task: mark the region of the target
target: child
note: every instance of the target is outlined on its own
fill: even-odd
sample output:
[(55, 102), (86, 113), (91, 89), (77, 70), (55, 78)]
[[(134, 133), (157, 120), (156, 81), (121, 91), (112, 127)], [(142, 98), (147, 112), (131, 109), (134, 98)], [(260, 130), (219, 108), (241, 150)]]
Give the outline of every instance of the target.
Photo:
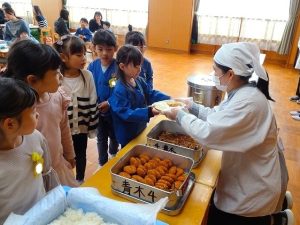
[(118, 144), (116, 140), (113, 128), (112, 120), (111, 115), (109, 109), (108, 99), (111, 95), (116, 81), (116, 63), (113, 57), (116, 50), (117, 50), (117, 46), (115, 37), (113, 33), (107, 30), (100, 30), (95, 33), (93, 40), (93, 43), (98, 59), (94, 60), (87, 68), (93, 73), (97, 94), (98, 100), (98, 108), (100, 113), (99, 118), (99, 124), (97, 130), (97, 143), (99, 158), (99, 163), (102, 167), (108, 160), (108, 155), (107, 151), (108, 147), (108, 138), (110, 139), (109, 146), (109, 153), (113, 156), (117, 153), (118, 149)]
[(35, 130), (37, 124), (38, 114), (36, 110), (36, 102), (38, 97), (36, 92), (23, 82), (9, 78), (0, 78), (0, 167), (0, 218), (0, 224), (3, 224), (6, 219), (11, 212), (22, 214), (28, 210), (39, 200), (45, 195), (45, 190), (43, 184), (43, 179), (40, 171), (34, 171), (36, 163), (32, 158), (33, 154), (43, 157), (47, 147), (45, 140), (41, 134)]
[[(141, 32), (135, 31), (130, 31), (132, 32), (128, 32), (125, 37), (125, 44), (130, 44), (135, 46), (139, 48), (143, 55), (144, 53), (146, 48), (144, 36)], [(153, 72), (152, 68), (151, 63), (148, 59), (144, 58), (142, 65), (141, 71), (139, 75), (140, 76), (145, 79), (146, 83), (148, 84), (150, 88), (153, 88)]]
[(109, 30), (112, 31), (110, 28), (110, 22), (106, 21), (103, 21), (103, 27), (105, 30)]
[(117, 54), (118, 74), (119, 79), (116, 85), (112, 96), (109, 101), (113, 118), (115, 132), (118, 141), (121, 145), (123, 147), (142, 132), (146, 127), (146, 125), (150, 118), (160, 113), (149, 105), (157, 101), (170, 99), (170, 97), (158, 91), (152, 89), (148, 86), (143, 78), (139, 77), (139, 75), (143, 58), (142, 54), (139, 49), (131, 45), (125, 45), (120, 48)]
[(80, 28), (78, 28), (75, 34), (75, 36), (79, 36), (83, 41), (84, 39), (84, 42), (90, 42), (92, 39), (92, 32), (89, 30), (88, 25), (88, 20), (85, 18), (81, 18), (80, 21)]
[(61, 36), (65, 35), (70, 34), (69, 25), (69, 11), (65, 9), (61, 9), (60, 13), (60, 17), (55, 21), (54, 26), (55, 32), (60, 36)]
[(96, 130), (98, 123), (97, 100), (95, 85), (91, 72), (83, 69), (86, 63), (86, 58), (85, 56), (86, 50), (84, 42), (79, 38), (75, 36), (67, 36), (54, 44), (54, 46), (61, 56), (62, 62), (61, 71), (64, 77), (63, 78), (62, 85), (65, 90), (67, 89), (71, 96), (71, 101), (68, 108), (69, 123), (71, 128), (73, 143), (76, 156), (76, 180), (80, 183), (84, 182), (84, 177), (86, 165), (86, 153), (88, 137), (93, 138), (96, 136)]
[(61, 184), (75, 187), (79, 185), (76, 181), (72, 170), (75, 166), (75, 156), (70, 129), (68, 122), (67, 108), (69, 103), (69, 100), (61, 89), (58, 89), (62, 76), (58, 69), (61, 63), (60, 55), (50, 46), (42, 44), (37, 44), (29, 40), (23, 40), (13, 45), (10, 50), (8, 55), (6, 76), (10, 76), (27, 82), (30, 86), (36, 90), (39, 95), (39, 100), (37, 106), (37, 110), (40, 115), (37, 128), (45, 137), (48, 143), (52, 161), (52, 166), (57, 173)]
[(36, 22), (37, 21), (39, 28), (44, 28), (48, 27), (48, 25), (47, 21), (43, 15), (39, 6), (37, 5), (33, 5), (33, 14), (35, 18)]

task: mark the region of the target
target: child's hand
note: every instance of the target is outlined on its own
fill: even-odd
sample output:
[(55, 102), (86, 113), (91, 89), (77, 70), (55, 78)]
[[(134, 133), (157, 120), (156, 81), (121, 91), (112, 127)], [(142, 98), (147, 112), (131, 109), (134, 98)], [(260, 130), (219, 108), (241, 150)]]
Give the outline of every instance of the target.
[(76, 162), (75, 158), (71, 159), (66, 159), (66, 161), (68, 161), (71, 167), (70, 169), (72, 169), (76, 166)]
[(109, 109), (110, 106), (109, 105), (108, 101), (103, 101), (105, 102), (101, 102), (98, 106), (99, 111), (102, 113), (106, 113)]
[(152, 108), (152, 113), (154, 116), (160, 114), (160, 112), (156, 109), (153, 107)]

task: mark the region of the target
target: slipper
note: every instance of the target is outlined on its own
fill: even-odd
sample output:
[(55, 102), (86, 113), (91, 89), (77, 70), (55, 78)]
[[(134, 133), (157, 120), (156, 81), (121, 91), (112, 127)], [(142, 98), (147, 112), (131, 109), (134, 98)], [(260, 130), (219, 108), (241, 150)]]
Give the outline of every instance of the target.
[(297, 116), (292, 116), (293, 119), (300, 121), (300, 115), (295, 115)]
[(292, 101), (296, 101), (300, 99), (300, 97), (296, 95), (297, 96), (293, 96), (289, 98), (291, 102)]
[(290, 111), (289, 113), (293, 116), (295, 116), (300, 115), (300, 111)]

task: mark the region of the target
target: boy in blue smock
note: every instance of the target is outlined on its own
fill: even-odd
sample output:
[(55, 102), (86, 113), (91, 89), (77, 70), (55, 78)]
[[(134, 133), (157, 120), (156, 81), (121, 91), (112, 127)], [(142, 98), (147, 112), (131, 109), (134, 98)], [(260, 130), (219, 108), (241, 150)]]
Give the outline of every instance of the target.
[[(146, 49), (146, 44), (144, 36), (141, 32), (137, 31), (131, 31), (127, 33), (125, 37), (125, 44), (130, 44), (139, 48), (142, 53), (143, 55)], [(153, 71), (151, 63), (148, 59), (144, 57), (143, 59), (141, 71), (139, 75), (140, 76), (145, 79), (146, 82), (151, 89), (153, 89)]]
[(90, 42), (92, 39), (92, 32), (89, 30), (88, 25), (88, 20), (85, 18), (81, 18), (80, 21), (80, 28), (77, 29), (75, 35), (79, 37), (85, 42)]
[(109, 152), (111, 156), (115, 156), (118, 150), (118, 143), (116, 140), (113, 127), (112, 118), (110, 112), (110, 106), (107, 100), (109, 99), (112, 94), (116, 81), (116, 61), (113, 57), (117, 49), (116, 39), (114, 35), (111, 31), (105, 30), (100, 30), (95, 33), (93, 40), (93, 44), (98, 58), (89, 64), (88, 69), (92, 72), (96, 88), (97, 96), (98, 100), (99, 118), (99, 124), (97, 130), (97, 145), (99, 157), (99, 163), (102, 167), (108, 160), (108, 137), (109, 139)]
[(124, 45), (119, 50), (116, 58), (118, 66), (118, 80), (112, 95), (109, 99), (113, 120), (115, 132), (118, 141), (121, 145), (123, 147), (142, 132), (151, 118), (159, 113), (156, 109), (150, 106), (155, 102), (170, 99), (170, 97), (149, 87), (143, 78), (139, 76), (143, 59), (142, 54), (139, 49), (131, 45)]

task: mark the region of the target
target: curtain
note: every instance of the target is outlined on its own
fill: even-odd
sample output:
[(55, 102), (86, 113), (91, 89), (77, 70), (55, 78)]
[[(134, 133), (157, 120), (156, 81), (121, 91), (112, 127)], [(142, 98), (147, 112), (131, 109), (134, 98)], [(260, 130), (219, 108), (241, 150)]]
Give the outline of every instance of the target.
[[(224, 1), (218, 0), (201, 0), (197, 13), (198, 17), (198, 43), (217, 45), (221, 45), (225, 43), (246, 41), (256, 43), (262, 50), (277, 51), (288, 19), (289, 3), (287, 0), (279, 0), (275, 1), (271, 0), (247, 0), (242, 1), (238, 0), (228, 0)], [(264, 10), (271, 7), (273, 10)]]
[(289, 14), (289, 18), (286, 25), (280, 44), (277, 51), (280, 54), (288, 54), (291, 46), (291, 42), (293, 37), (293, 32), (294, 30), (297, 13), (299, 9), (299, 0), (290, 0)]
[(89, 7), (84, 1), (80, 0), (68, 0), (66, 6), (70, 13), (69, 19), (70, 21), (70, 27), (74, 28), (78, 28), (79, 24), (80, 18), (84, 17), (89, 20), (93, 18), (95, 11), (100, 11), (103, 17), (103, 21), (110, 21), (112, 31), (116, 34), (126, 34), (128, 31), (128, 26), (130, 23), (133, 27), (133, 30), (139, 31), (145, 34), (146, 27), (148, 22), (148, 0), (109, 0), (111, 1), (103, 0), (89, 0)]
[(193, 18), (192, 31), (191, 38), (192, 44), (194, 44), (198, 43), (198, 18), (196, 13), (199, 7), (200, 0), (194, 0), (194, 14)]
[(198, 27), (199, 31), (198, 40), (199, 43), (221, 45), (225, 43), (238, 42), (252, 42), (257, 44), (260, 48), (260, 49), (276, 51), (280, 43), (281, 38), (286, 22), (286, 21), (277, 20), (259, 19), (236, 17), (214, 16), (198, 16)]
[(5, 1), (0, 1), (1, 6), (4, 2), (9, 2), (7, 3), (11, 4), (11, 5), (15, 12), (17, 16), (21, 17), (22, 18), (30, 24), (33, 24), (33, 13), (32, 4), (31, 0), (15, 0), (7, 1), (3, 0)]

